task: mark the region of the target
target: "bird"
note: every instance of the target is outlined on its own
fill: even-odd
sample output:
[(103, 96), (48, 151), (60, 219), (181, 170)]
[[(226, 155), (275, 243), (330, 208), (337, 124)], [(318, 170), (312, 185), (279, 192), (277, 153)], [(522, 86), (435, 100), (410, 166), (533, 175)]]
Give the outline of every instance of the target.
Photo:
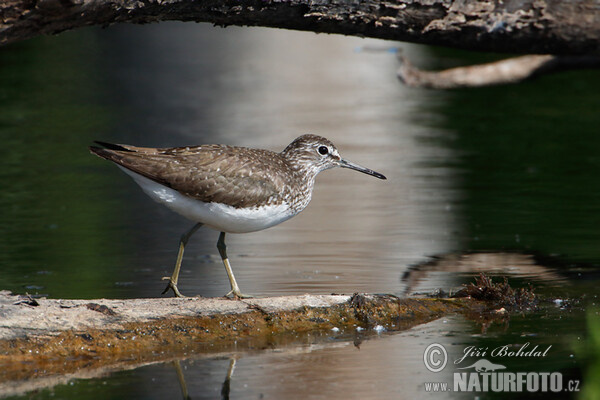
[(344, 159), (331, 141), (323, 137), (311, 134), (305, 134), (295, 139), (281, 152), (237, 146), (208, 144), (195, 146), (164, 148), (140, 147), (96, 141), (94, 146), (89, 147), (90, 152), (115, 164), (135, 181), (149, 197), (195, 223), (193, 227), (181, 236), (174, 270), (171, 276), (161, 278), (169, 282), (162, 294), (172, 290), (176, 297), (183, 297), (178, 288), (178, 280), (185, 247), (193, 234), (204, 225), (220, 232), (217, 247), (228, 276), (231, 289), (225, 296), (237, 299), (251, 297), (242, 293), (234, 276), (227, 254), (225, 240), (226, 233), (245, 233), (263, 230), (286, 221), (304, 210), (311, 199), (316, 176), (322, 171), (338, 167), (352, 169), (382, 179), (387, 179), (384, 175)]

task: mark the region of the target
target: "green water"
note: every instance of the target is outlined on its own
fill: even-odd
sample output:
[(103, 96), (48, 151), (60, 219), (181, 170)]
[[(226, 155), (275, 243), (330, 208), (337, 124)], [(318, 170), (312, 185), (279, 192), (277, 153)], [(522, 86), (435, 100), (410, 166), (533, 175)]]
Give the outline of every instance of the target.
[[(84, 31), (79, 35), (66, 35), (58, 41), (54, 38), (43, 38), (3, 48), (0, 54), (0, 132), (3, 144), (0, 155), (4, 162), (0, 177), (0, 185), (4, 188), (0, 194), (0, 260), (4, 273), (0, 279), (3, 288), (22, 293), (28, 284), (35, 286), (43, 281), (61, 288), (65, 296), (97, 296), (103, 294), (96, 283), (110, 278), (110, 264), (95, 256), (100, 246), (118, 246), (118, 242), (109, 244), (106, 233), (101, 232), (105, 221), (104, 215), (110, 212), (110, 205), (99, 198), (98, 188), (109, 180), (100, 178), (92, 179), (84, 173), (93, 167), (84, 149), (96, 132), (109, 129), (111, 117), (109, 107), (103, 99), (101, 72), (95, 67), (101, 55), (94, 49), (96, 36), (93, 32)], [(65, 280), (63, 274), (72, 274), (73, 278)]]
[[(466, 346), (493, 347), (509, 344), (553, 345), (548, 359), (502, 360), (511, 371), (559, 371), (567, 379), (582, 380), (582, 398), (597, 398), (598, 344), (598, 289), (600, 254), (600, 111), (600, 80), (597, 70), (562, 73), (512, 86), (441, 92), (405, 88), (395, 79), (396, 60), (391, 52), (361, 52), (361, 45), (396, 46), (385, 42), (284, 31), (170, 23), (150, 26), (87, 29), (0, 48), (0, 159), (0, 289), (55, 298), (111, 298), (158, 297), (174, 261), (178, 238), (191, 224), (148, 200), (135, 184), (114, 167), (88, 153), (87, 146), (95, 139), (152, 146), (224, 143), (281, 149), (293, 138), (308, 131), (326, 136), (337, 144), (343, 156), (388, 175), (385, 184), (347, 171), (329, 171), (319, 176), (312, 203), (301, 215), (278, 227), (250, 235), (231, 235), (228, 248), (242, 291), (260, 295), (370, 292), (402, 294), (437, 289), (452, 290), (471, 280), (480, 270), (443, 268), (428, 263), (434, 255), (511, 252), (535, 254), (532, 264), (506, 266), (505, 274), (516, 287), (533, 283), (538, 293), (549, 300), (539, 312), (512, 316), (508, 322), (487, 324), (452, 316), (403, 333), (370, 335), (357, 350), (354, 331), (317, 338), (301, 338), (281, 346), (281, 352), (236, 350), (180, 360), (191, 398), (221, 397), (231, 353), (239, 359), (229, 387), (231, 398), (319, 398), (462, 397), (451, 393), (424, 393), (424, 382), (442, 379), (425, 371), (422, 353), (429, 343), (442, 342), (454, 357)], [(34, 392), (20, 393), (18, 398), (174, 398), (182, 393), (175, 369), (170, 362), (63, 383)], [(229, 290), (215, 247), (217, 233), (201, 229), (187, 249), (180, 287), (184, 293), (218, 297)], [(408, 55), (426, 65), (450, 66), (490, 59), (486, 56), (403, 44)], [(553, 305), (555, 297), (567, 301), (568, 307)]]
[(469, 234), (468, 247), (473, 250), (504, 249), (538, 252), (547, 255), (556, 255), (567, 260), (597, 263), (600, 258), (600, 181), (600, 139), (598, 135), (600, 99), (596, 95), (600, 87), (597, 71), (565, 73), (513, 86), (452, 92), (438, 109), (447, 119), (443, 125), (457, 133), (450, 138), (444, 138), (445, 144), (457, 150), (460, 156), (450, 163), (460, 171), (460, 186), (465, 197), (460, 201), (465, 213), (464, 223)]

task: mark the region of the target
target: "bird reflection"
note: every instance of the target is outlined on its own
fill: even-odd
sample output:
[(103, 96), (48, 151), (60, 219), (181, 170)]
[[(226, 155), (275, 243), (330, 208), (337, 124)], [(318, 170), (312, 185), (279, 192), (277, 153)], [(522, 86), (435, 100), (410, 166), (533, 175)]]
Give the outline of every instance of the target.
[(182, 398), (185, 400), (191, 400), (191, 397), (189, 396), (185, 379), (181, 365), (179, 360), (174, 360), (173, 363), (175, 369), (177, 374), (178, 379), (182, 392)]
[(223, 383), (221, 391), (221, 400), (229, 400), (230, 388), (230, 384), (233, 373), (235, 368), (236, 362), (236, 358), (232, 357), (230, 360), (230, 363), (227, 375), (225, 380)]
[[(221, 400), (229, 400), (231, 380), (235, 367), (237, 359), (233, 355), (230, 359), (228, 370), (226, 377), (222, 385), (221, 392)], [(182, 398), (185, 400), (191, 400), (192, 398), (188, 392), (187, 386), (184, 375), (180, 360), (173, 361), (173, 365), (176, 371), (179, 383), (182, 393)]]

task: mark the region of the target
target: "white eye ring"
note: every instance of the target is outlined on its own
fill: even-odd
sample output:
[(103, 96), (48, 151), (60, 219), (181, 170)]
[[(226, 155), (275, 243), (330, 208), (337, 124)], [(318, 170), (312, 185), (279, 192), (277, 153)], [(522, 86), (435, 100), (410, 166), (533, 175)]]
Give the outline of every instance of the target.
[(319, 146), (317, 152), (318, 150), (318, 153), (324, 156), (328, 154), (329, 153), (329, 149), (325, 146)]

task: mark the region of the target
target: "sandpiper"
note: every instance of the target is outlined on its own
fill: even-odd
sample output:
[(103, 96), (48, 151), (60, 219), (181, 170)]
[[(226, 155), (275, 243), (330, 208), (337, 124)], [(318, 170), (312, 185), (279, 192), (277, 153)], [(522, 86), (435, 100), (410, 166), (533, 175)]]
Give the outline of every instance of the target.
[(163, 293), (171, 289), (177, 297), (184, 297), (178, 289), (177, 284), (185, 246), (192, 235), (203, 225), (220, 231), (217, 247), (229, 278), (231, 290), (226, 296), (237, 298), (251, 297), (241, 293), (227, 257), (225, 241), (225, 233), (244, 233), (262, 230), (278, 224), (300, 213), (310, 203), (315, 178), (320, 171), (337, 167), (349, 168), (386, 180), (384, 175), (341, 158), (335, 146), (326, 138), (309, 134), (298, 137), (280, 153), (259, 149), (221, 145), (204, 145), (189, 147), (163, 148), (148, 148), (100, 142), (94, 142), (104, 147), (90, 146), (90, 152), (113, 162), (134, 179), (151, 198), (196, 223), (192, 228), (181, 237), (175, 268), (171, 276), (162, 278), (169, 282)]

